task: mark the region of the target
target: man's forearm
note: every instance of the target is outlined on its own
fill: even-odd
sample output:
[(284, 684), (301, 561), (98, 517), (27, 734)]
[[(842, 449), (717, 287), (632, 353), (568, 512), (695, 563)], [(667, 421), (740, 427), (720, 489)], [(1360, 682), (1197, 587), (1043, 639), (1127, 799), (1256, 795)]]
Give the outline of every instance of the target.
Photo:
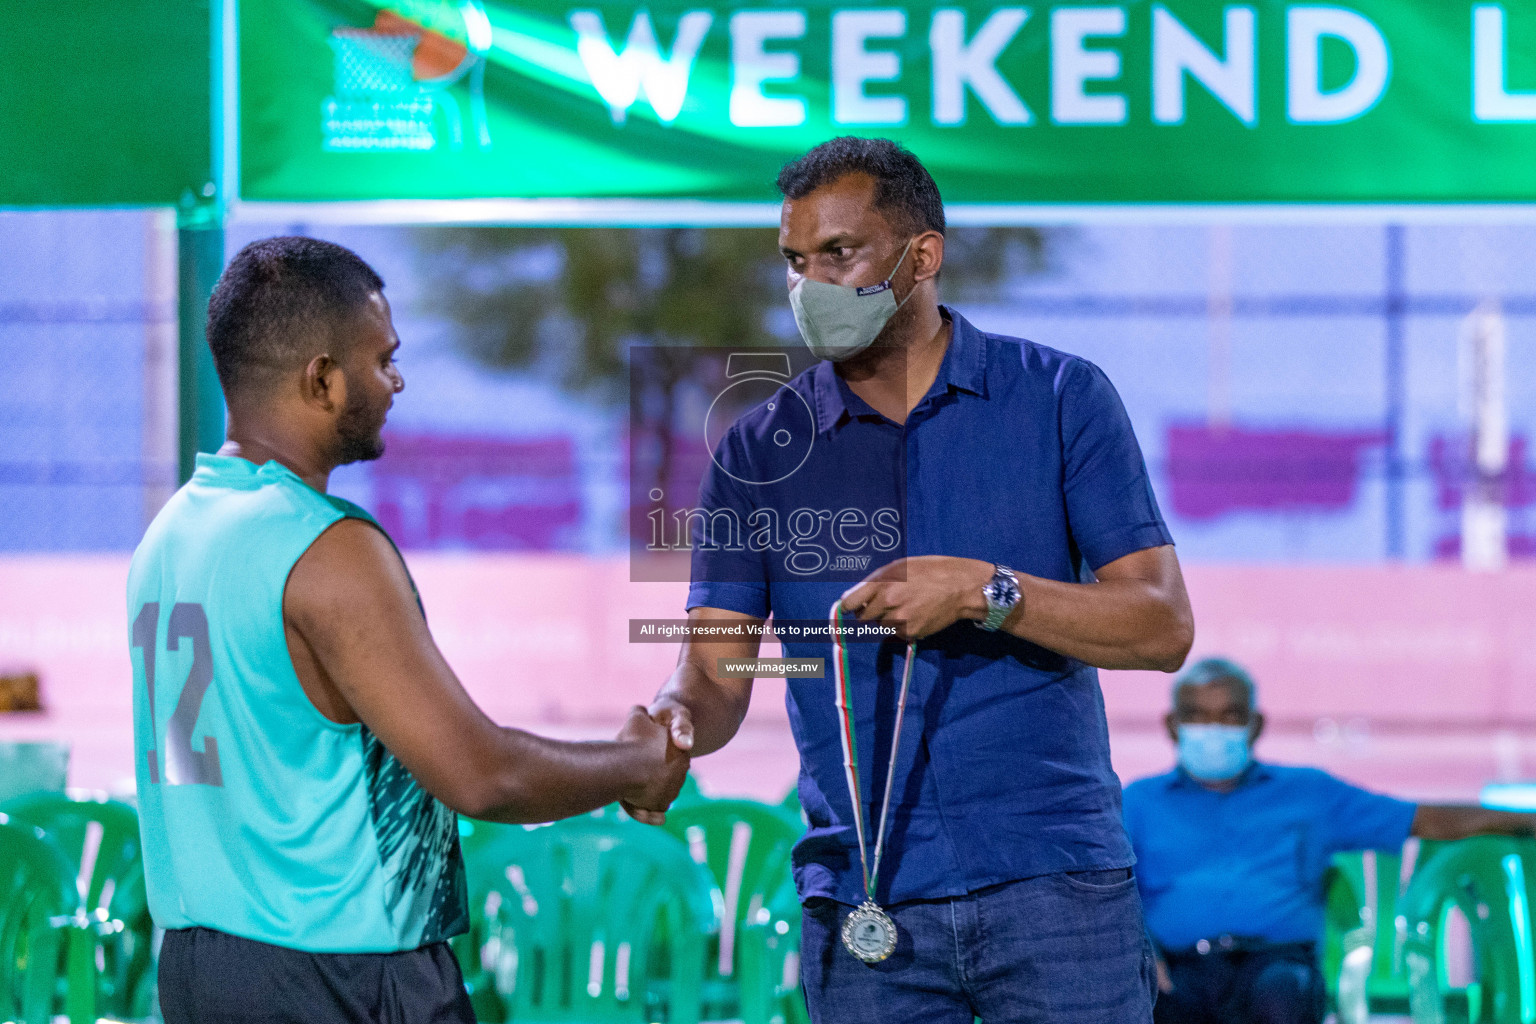
[(714, 680), (704, 668), (696, 663), (695, 658), (702, 655), (690, 652), (685, 654), (648, 709), (654, 718), (662, 715), (669, 706), (686, 708), (691, 721), (694, 739), (690, 754), (695, 757), (714, 752), (724, 746), (737, 733), (749, 705), (751, 680), (742, 680), (739, 687), (728, 687)]
[(1472, 805), (1419, 805), (1412, 824), (1412, 835), (1423, 839), (1454, 840), (1485, 834), (1530, 837), (1536, 836), (1536, 815), (1490, 809)]
[[(1099, 568), (1095, 583), (1069, 583), (1020, 574), (1017, 578), (1022, 597), (1001, 626), (1002, 630), (1097, 667), (1175, 670), (1181, 665), (1193, 640), (1193, 620), (1176, 557), (1171, 544), (1130, 553)], [(994, 572), (993, 564), (976, 559), (944, 556), (913, 556), (884, 565), (842, 596), (843, 607), (863, 619), (883, 621), (911, 636), (922, 637), (946, 628), (959, 619), (984, 620), (989, 606), (983, 590)]]
[(1008, 632), (1062, 654), (1105, 669), (1152, 669), (1172, 671), (1181, 665), (1192, 640), (1192, 624), (1183, 605), (1154, 582), (1133, 579), (1107, 580), (1089, 584), (1071, 583), (1021, 576), (1022, 602), (1002, 627)]
[(470, 817), (507, 823), (526, 824), (547, 822), (588, 812), (628, 796), (643, 780), (645, 766), (636, 744), (617, 741), (560, 741), (514, 729), (501, 728), (495, 750), (482, 753), (498, 768), (483, 773), (483, 778), (470, 786), (467, 807), (457, 808)]

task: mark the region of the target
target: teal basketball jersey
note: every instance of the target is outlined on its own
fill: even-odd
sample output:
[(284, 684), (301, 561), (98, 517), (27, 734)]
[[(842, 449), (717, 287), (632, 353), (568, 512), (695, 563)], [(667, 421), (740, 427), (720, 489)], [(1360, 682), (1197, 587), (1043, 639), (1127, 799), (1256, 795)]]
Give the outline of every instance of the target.
[(466, 889), (455, 814), (425, 791), (363, 724), (341, 725), (323, 716), (305, 694), (289, 659), (282, 606), (287, 579), (296, 562), (325, 529), (344, 517), (372, 519), (355, 505), (316, 491), (276, 461), (259, 466), (237, 457), (198, 455), (195, 474), (156, 517), (132, 558), (128, 582), (137, 786), (149, 902), (155, 922), (166, 929), (200, 926), (308, 952), (386, 952), (413, 949), (467, 930)]

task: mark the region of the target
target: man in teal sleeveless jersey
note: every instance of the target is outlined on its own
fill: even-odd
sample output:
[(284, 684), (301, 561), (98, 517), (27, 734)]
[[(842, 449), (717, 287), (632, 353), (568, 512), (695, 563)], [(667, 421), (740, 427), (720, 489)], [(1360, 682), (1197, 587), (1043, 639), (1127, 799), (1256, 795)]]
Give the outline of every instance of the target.
[(195, 474), (158, 515), (132, 559), (128, 588), (137, 776), (150, 908), (166, 935), (160, 965), (160, 996), (167, 1024), (238, 1021), (472, 1022), (459, 970), (444, 941), (467, 928), (465, 886), (454, 812), (504, 822), (540, 822), (578, 814), (621, 798), (651, 813), (664, 811), (681, 786), (688, 761), (638, 707), (614, 742), (560, 742), (497, 726), (469, 698), (434, 644), (404, 564), (387, 536), (361, 508), (325, 494), (329, 473), (341, 464), (380, 457), (385, 417), (403, 383), (393, 357), (399, 346), (379, 276), (349, 249), (307, 238), (273, 238), (247, 246), (230, 262), (209, 304), (208, 337), (229, 409), (228, 441), (217, 456), (199, 455)]

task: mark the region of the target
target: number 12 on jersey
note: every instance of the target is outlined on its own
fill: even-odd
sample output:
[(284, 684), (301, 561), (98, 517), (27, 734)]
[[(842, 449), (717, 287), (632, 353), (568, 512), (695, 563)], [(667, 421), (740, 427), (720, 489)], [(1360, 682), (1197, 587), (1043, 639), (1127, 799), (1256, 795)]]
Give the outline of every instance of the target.
[(177, 603), (171, 608), (164, 648), (169, 652), (179, 652), (182, 639), (191, 641), (192, 663), (187, 678), (167, 725), (164, 741), (163, 774), (161, 769), (160, 742), (156, 734), (156, 658), (160, 602), (148, 602), (141, 608), (132, 625), (131, 646), (141, 651), (146, 685), (151, 734), (150, 747), (145, 754), (151, 783), (223, 785), (217, 742), (212, 736), (204, 736), (202, 750), (193, 749), (192, 738), (202, 704), (214, 677), (208, 620), (202, 605), (198, 603)]

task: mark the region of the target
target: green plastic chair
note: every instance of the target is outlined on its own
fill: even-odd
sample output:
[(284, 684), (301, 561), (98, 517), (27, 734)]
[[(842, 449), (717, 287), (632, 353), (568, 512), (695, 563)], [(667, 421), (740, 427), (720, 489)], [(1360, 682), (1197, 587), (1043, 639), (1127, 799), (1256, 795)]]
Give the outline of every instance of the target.
[(679, 794), (673, 803), (673, 807), (685, 807), (707, 802), (711, 800), (702, 791), (695, 777), (690, 773), (685, 776), (683, 785)]
[(0, 1018), (25, 1024), (51, 1024), (60, 1008), (71, 1024), (95, 1023), (95, 930), (84, 909), (76, 886), (75, 873), (65, 856), (35, 827), (0, 814)]
[[(1531, 895), (1536, 892), (1536, 842), (1500, 837), (1480, 837), (1444, 845), (1416, 872), (1401, 902), (1407, 931), (1403, 956), (1409, 981), (1411, 1009), (1414, 1022), (1468, 1021), (1474, 1024), (1533, 1024), (1536, 1020), (1536, 962), (1533, 958)], [(1453, 987), (1446, 975), (1445, 939), (1447, 919), (1453, 909), (1460, 910), (1470, 930), (1475, 980), (1465, 989)]]
[(66, 785), (69, 756), (69, 747), (64, 744), (48, 742), (0, 742), (0, 803), (21, 795), (40, 791), (63, 792)]
[(1346, 960), (1353, 966), (1357, 964), (1362, 954), (1358, 952), (1362, 945), (1369, 946), (1369, 929), (1365, 927), (1363, 910), (1366, 901), (1363, 882), (1363, 871), (1358, 854), (1340, 854), (1335, 856), (1324, 882), (1325, 929), (1320, 952), (1321, 965), (1331, 1004), (1343, 1020), (1356, 1010), (1350, 1007), (1340, 1008), (1341, 1002), (1348, 1003), (1353, 997), (1348, 979), (1344, 983), (1345, 992), (1341, 998), (1339, 990), (1341, 977), (1345, 976)]
[(706, 870), (691, 859), (686, 848), (664, 831), (630, 822), (588, 816), (514, 834), (506, 831), (476, 849), (475, 857), (502, 860), (501, 871), (484, 900), (484, 934), (477, 958), (491, 977), (508, 1019), (515, 1021), (647, 1022), (665, 1019), (671, 1024), (694, 1024), (701, 1019), (701, 992), (708, 940), (719, 932), (719, 894)]
[(1406, 930), (1400, 899), (1405, 871), (1425, 865), (1446, 843), (1442, 841), (1413, 839), (1400, 852), (1360, 851), (1335, 855), (1326, 883), (1326, 924), (1322, 955), (1324, 974), (1340, 1024), (1354, 1024), (1368, 1020), (1371, 1015), (1407, 1016), (1410, 1006), (1409, 983), (1404, 961)]
[(716, 800), (670, 810), (663, 828), (685, 842), (693, 860), (708, 869), (722, 896), (723, 912), (719, 936), (712, 946), (704, 990), (704, 1011), (710, 1019), (732, 1019), (740, 1016), (740, 995), (736, 983), (740, 932), (749, 921), (754, 921), (770, 897), (779, 892), (790, 878), (792, 847), (804, 831), (801, 822), (784, 809), (748, 800)]
[(1407, 978), (1403, 969), (1402, 942), (1398, 909), (1403, 859), (1399, 851), (1358, 851), (1336, 855), (1330, 874), (1326, 917), (1328, 924), (1323, 950), (1324, 970), (1341, 1024), (1365, 1024), (1372, 1014), (1402, 1015), (1408, 1011), (1409, 995)]
[(465, 865), (469, 914), (469, 932), (450, 941), (450, 945), (459, 960), (466, 988), (478, 1022), (500, 1022), (508, 1019), (508, 1009), (495, 984), (494, 963), (486, 960), (487, 903), (493, 912), (502, 899), (500, 895), (492, 896), (509, 863), (526, 852), (528, 827), (460, 818), (459, 825), (461, 847)]
[(52, 843), (69, 859), (84, 906), (98, 932), (102, 951), (97, 994), (99, 1009), (106, 1014), (140, 1019), (149, 1015), (153, 982), (153, 925), (148, 908), (137, 811), (131, 806), (102, 796), (78, 796), (39, 792), (0, 803), (0, 811), (42, 829)]
[(743, 1024), (809, 1024), (809, 1016), (800, 980), (801, 906), (792, 880), (787, 880), (743, 925), (740, 937), (739, 968), (740, 1014)]

